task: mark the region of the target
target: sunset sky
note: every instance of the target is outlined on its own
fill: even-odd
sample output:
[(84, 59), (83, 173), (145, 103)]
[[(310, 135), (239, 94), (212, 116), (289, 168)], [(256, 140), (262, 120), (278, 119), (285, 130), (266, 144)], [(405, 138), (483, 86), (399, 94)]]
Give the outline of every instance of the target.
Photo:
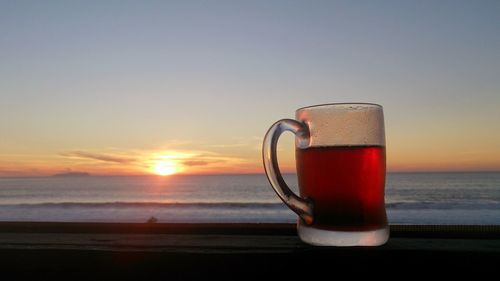
[[(293, 118), (295, 109), (312, 104), (355, 101), (377, 103), (384, 106), (389, 171), (500, 171), (500, 1), (275, 1), (0, 1), (0, 176), (42, 176), (71, 171), (82, 171), (97, 175), (126, 175), (188, 173), (262, 173), (261, 144), (264, 134), (273, 122), (282, 118)], [(282, 136), (279, 154), (283, 170), (294, 172), (293, 135)]]

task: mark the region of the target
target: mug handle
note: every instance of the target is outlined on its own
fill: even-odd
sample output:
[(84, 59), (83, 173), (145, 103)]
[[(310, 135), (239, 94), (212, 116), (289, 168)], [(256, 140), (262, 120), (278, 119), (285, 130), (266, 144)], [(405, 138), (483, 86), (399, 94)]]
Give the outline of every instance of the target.
[(305, 124), (292, 119), (282, 119), (273, 124), (269, 129), (264, 137), (262, 153), (263, 153), (263, 162), (266, 174), (269, 181), (274, 190), (283, 202), (302, 219), (305, 223), (309, 225), (313, 223), (313, 206), (311, 200), (304, 199), (296, 195), (286, 184), (282, 176), (278, 165), (277, 156), (277, 143), (281, 134), (286, 131), (290, 131), (296, 135), (296, 146), (300, 148), (304, 148), (308, 146), (309, 142), (309, 130)]

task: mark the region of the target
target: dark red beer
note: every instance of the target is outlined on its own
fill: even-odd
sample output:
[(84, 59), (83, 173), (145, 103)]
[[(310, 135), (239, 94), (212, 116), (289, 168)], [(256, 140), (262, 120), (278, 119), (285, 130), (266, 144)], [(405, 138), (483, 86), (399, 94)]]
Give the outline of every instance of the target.
[(296, 159), (300, 193), (303, 198), (310, 198), (313, 202), (314, 221), (312, 227), (321, 229), (345, 231), (363, 231), (379, 229), (385, 227), (387, 223), (384, 201), (385, 169), (385, 148), (381, 146), (332, 146), (328, 147), (313, 147), (296, 150)]

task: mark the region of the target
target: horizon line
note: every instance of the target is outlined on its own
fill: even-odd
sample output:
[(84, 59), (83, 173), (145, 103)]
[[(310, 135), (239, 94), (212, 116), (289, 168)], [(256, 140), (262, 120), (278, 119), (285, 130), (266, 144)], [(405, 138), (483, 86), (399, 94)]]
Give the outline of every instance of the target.
[[(79, 176), (79, 175), (72, 176), (70, 175), (66, 176), (57, 174), (50, 175), (46, 175), (8, 176), (0, 176), (0, 179), (15, 178), (71, 178), (94, 177), (151, 177), (166, 178), (180, 176), (226, 176), (249, 175), (265, 175), (265, 172), (249, 172), (247, 173), (181, 173), (165, 176), (158, 175), (154, 174), (96, 174), (88, 173), (84, 175)], [(444, 173), (456, 174), (465, 173), (500, 173), (500, 170), (444, 170), (422, 171), (387, 171), (386, 174), (421, 174)], [(296, 175), (296, 172), (284, 172), (283, 175)]]

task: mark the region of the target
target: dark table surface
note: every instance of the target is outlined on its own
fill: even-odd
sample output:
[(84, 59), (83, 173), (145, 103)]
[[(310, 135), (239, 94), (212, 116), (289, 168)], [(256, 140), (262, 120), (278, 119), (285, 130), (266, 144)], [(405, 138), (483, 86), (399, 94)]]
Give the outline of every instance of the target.
[(439, 226), (391, 225), (391, 237), (387, 244), (379, 247), (315, 247), (302, 243), (296, 235), (295, 226), (290, 224), (156, 224), (106, 223), (44, 223), (2, 222), (0, 226), (0, 263), (3, 276), (13, 276), (14, 280), (21, 278), (43, 279), (132, 280), (177, 280), (206, 278), (231, 279), (250, 279), (276, 275), (293, 279), (301, 277), (328, 276), (334, 277), (340, 275), (348, 276), (397, 277), (397, 272), (402, 271), (411, 276), (437, 275), (462, 277), (466, 275), (487, 276), (500, 273), (500, 226)]

